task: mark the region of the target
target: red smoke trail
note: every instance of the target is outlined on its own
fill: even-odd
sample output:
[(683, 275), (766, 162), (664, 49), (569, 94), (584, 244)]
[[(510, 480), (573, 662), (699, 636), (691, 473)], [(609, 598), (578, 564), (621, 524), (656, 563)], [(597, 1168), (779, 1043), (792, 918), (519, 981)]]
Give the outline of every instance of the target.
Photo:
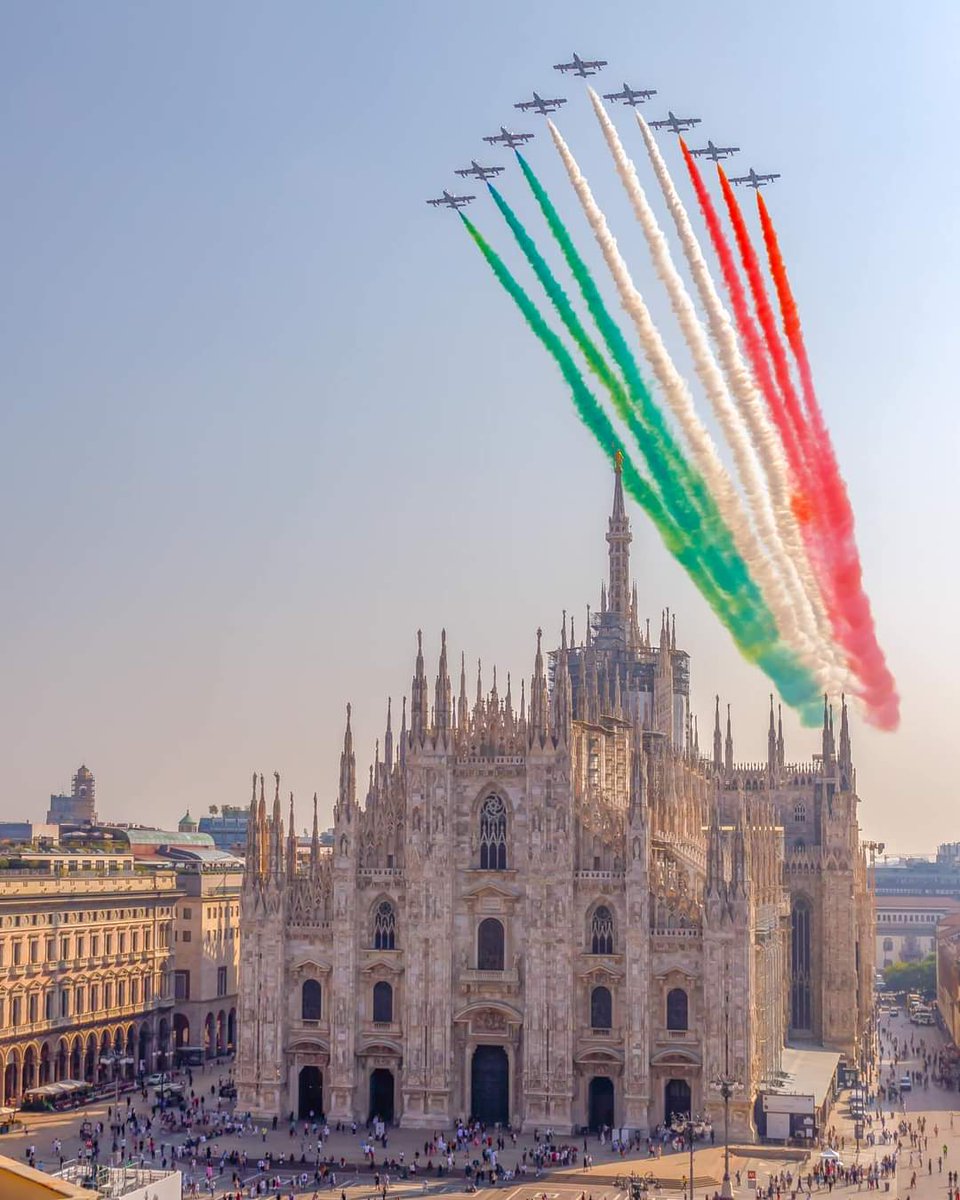
[(865, 698), (873, 710), (872, 720), (882, 728), (894, 729), (899, 722), (899, 703), (894, 680), (877, 642), (870, 604), (862, 586), (862, 569), (855, 540), (853, 512), (832, 444), (814, 388), (799, 315), (774, 227), (762, 195), (758, 191), (757, 202), (770, 269), (777, 293), (784, 331), (798, 367), (808, 418), (812, 426), (812, 436), (829, 524), (834, 561), (833, 572), (837, 596), (850, 628), (844, 645), (857, 661), (865, 686)]
[(847, 620), (835, 592), (835, 582), (829, 559), (828, 532), (823, 529), (823, 516), (818, 493), (793, 424), (786, 412), (780, 392), (772, 377), (762, 337), (753, 319), (732, 253), (719, 219), (695, 162), (682, 138), (681, 148), (722, 272), (740, 334), (758, 384), (766, 399), (773, 423), (779, 432), (794, 483), (790, 501), (837, 645), (841, 646), (850, 660), (850, 668), (860, 679), (859, 662), (854, 662), (847, 644)]
[(758, 317), (773, 364), (775, 376), (796, 437), (812, 471), (816, 469), (816, 460), (812, 457), (807, 424), (790, 373), (789, 364), (780, 339), (773, 312), (768, 299), (759, 261), (753, 246), (738, 201), (722, 167), (718, 162), (717, 173)]
[(782, 398), (772, 376), (761, 336), (750, 312), (745, 293), (731, 250), (698, 168), (684, 140), (679, 138), (681, 149), (719, 263), (741, 337), (756, 380), (766, 400), (773, 422), (779, 433), (794, 480), (795, 491), (791, 497), (791, 506), (801, 527), (805, 529), (812, 517), (813, 505), (809, 497), (806, 463), (792, 426), (784, 410)]

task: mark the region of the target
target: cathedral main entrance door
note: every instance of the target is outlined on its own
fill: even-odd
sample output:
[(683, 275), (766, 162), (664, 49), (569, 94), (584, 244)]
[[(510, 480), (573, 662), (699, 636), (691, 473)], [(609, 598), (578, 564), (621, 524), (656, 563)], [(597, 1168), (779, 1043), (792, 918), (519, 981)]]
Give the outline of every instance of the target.
[(612, 1128), (614, 1124), (614, 1087), (613, 1080), (607, 1077), (596, 1076), (590, 1080), (589, 1089), (589, 1104), (588, 1121), (591, 1131), (597, 1131), (602, 1127)]
[(394, 1119), (394, 1077), (392, 1072), (385, 1068), (376, 1068), (370, 1075), (370, 1097), (369, 1118), (371, 1122), (377, 1116), (387, 1125), (391, 1124)]
[(317, 1066), (304, 1066), (299, 1073), (298, 1115), (302, 1119), (308, 1119), (312, 1116), (319, 1118), (323, 1111), (323, 1085), (322, 1074)]
[(665, 1084), (664, 1105), (664, 1122), (669, 1125), (674, 1117), (691, 1115), (691, 1090), (689, 1084), (683, 1079), (671, 1079)]
[(505, 1047), (494, 1045), (480, 1045), (474, 1051), (471, 1070), (471, 1104), (472, 1116), (486, 1125), (493, 1125), (499, 1122), (505, 1126), (509, 1121), (509, 1062)]

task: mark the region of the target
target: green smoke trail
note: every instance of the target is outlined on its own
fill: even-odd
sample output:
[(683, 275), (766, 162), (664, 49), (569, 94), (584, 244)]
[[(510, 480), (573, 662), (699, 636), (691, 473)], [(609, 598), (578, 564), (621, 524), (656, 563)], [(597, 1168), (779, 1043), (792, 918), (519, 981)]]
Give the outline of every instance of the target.
[[(734, 542), (731, 532), (721, 516), (701, 474), (685, 459), (660, 408), (654, 401), (618, 324), (611, 316), (589, 271), (548, 194), (522, 155), (517, 151), (518, 162), (554, 237), (577, 282), (585, 302), (611, 354), (622, 372), (636, 411), (649, 435), (646, 444), (677, 480), (672, 495), (683, 507), (684, 516), (693, 506), (698, 535), (701, 539), (707, 534), (702, 550), (717, 581), (754, 620), (763, 624), (759, 637), (771, 639), (777, 636), (776, 623)], [(661, 472), (651, 463), (655, 478), (662, 478)], [(531, 258), (531, 264), (540, 275), (537, 266)], [(516, 227), (510, 225), (520, 242)], [(540, 260), (548, 275), (550, 269)]]
[(744, 657), (760, 666), (775, 684), (785, 700), (801, 710), (804, 720), (819, 719), (819, 694), (817, 682), (797, 658), (776, 639), (755, 640), (734, 613), (703, 564), (697, 547), (684, 537), (650, 486), (642, 477), (625, 451), (609, 419), (591, 392), (567, 349), (546, 322), (537, 307), (465, 214), (460, 213), (462, 222), (499, 281), (517, 305), (531, 329), (555, 360), (572, 391), (578, 414), (611, 459), (619, 452), (623, 455), (623, 478), (628, 490), (652, 519), (669, 551), (677, 558), (707, 602), (730, 633)]
[(573, 359), (559, 338), (548, 325), (537, 308), (500, 258), (465, 214), (460, 212), (461, 220), (501, 284), (517, 304), (531, 329), (555, 360), (572, 392), (579, 416), (612, 460), (619, 451), (623, 456), (623, 478), (630, 492), (655, 524), (670, 552), (676, 554), (683, 552), (690, 544), (664, 507), (659, 497), (637, 470), (622, 444), (611, 422), (587, 386)]

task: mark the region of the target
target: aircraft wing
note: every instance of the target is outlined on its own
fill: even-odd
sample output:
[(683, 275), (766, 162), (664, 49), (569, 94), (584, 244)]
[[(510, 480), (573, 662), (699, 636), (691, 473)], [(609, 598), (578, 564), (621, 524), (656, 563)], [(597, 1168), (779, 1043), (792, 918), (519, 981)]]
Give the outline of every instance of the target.
[(537, 103), (533, 100), (528, 102), (521, 102), (515, 103), (514, 107), (522, 111), (526, 111), (533, 107), (537, 107)]
[(577, 64), (573, 63), (567, 63), (563, 64), (555, 64), (553, 68), (559, 71), (564, 72), (575, 69)]
[(608, 65), (606, 60), (594, 60), (592, 61), (584, 61), (580, 64), (584, 67), (598, 69)]

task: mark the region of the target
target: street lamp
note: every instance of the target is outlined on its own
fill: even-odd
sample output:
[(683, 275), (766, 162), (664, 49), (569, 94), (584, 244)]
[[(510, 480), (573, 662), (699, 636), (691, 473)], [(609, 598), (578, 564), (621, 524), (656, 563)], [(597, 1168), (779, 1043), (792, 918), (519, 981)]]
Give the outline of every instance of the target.
[(729, 1059), (729, 991), (725, 996), (724, 1024), (724, 1070), (711, 1081), (711, 1087), (720, 1092), (724, 1107), (724, 1174), (720, 1194), (721, 1200), (732, 1200), (733, 1194), (730, 1172), (729, 1127), (729, 1102), (734, 1093), (743, 1090), (743, 1083), (731, 1075)]
[(117, 1051), (115, 1051), (100, 1057), (99, 1061), (102, 1066), (112, 1066), (114, 1070), (115, 1096), (115, 1106), (119, 1109), (119, 1085), (120, 1079), (119, 1068), (133, 1063), (133, 1058), (128, 1057)]

